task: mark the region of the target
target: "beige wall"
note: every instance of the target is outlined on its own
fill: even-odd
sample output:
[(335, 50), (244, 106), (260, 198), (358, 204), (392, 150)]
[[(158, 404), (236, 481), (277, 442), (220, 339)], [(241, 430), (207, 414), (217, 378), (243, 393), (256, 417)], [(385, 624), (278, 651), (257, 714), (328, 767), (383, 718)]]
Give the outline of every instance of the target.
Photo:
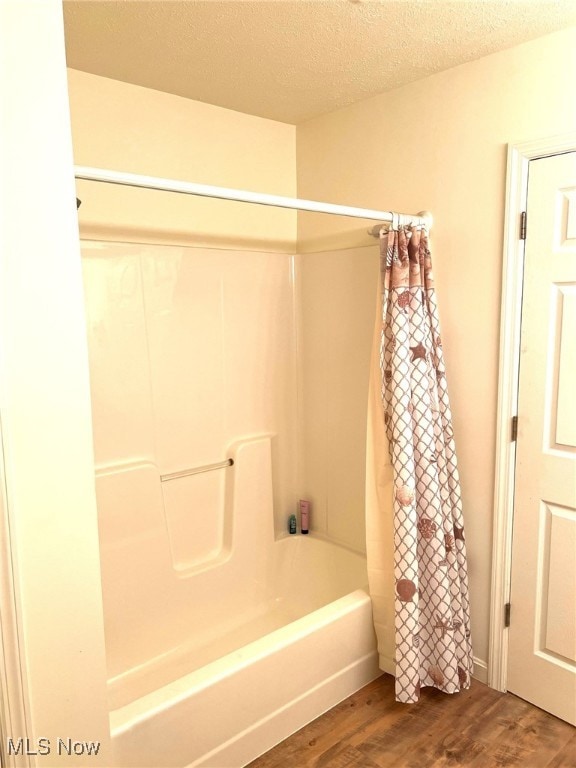
[[(435, 216), (432, 243), (448, 377), (459, 458), (468, 543), (475, 656), (486, 662), (488, 647), (495, 432), (503, 219), (505, 199), (506, 143), (573, 131), (576, 125), (576, 100), (573, 86), (576, 69), (576, 29), (569, 29), (481, 59), (297, 126), (298, 196), (346, 204), (414, 213), (429, 208)], [(332, 243), (334, 230), (358, 238), (358, 223), (299, 215), (300, 251)]]
[[(68, 76), (75, 164), (108, 169), (287, 196), (296, 196), (295, 126), (285, 124), (78, 71), (69, 69)], [(79, 181), (76, 188), (81, 199), (80, 224), (83, 236), (111, 240), (121, 232), (121, 240), (148, 241), (265, 250), (294, 251), (296, 236), (296, 212), (260, 206), (142, 190)]]
[[(487, 660), (492, 509), (502, 238), (507, 143), (574, 129), (576, 106), (568, 81), (575, 68), (576, 30), (566, 30), (459, 67), (305, 123), (297, 128), (70, 70), (69, 74), (76, 163), (289, 195), (296, 195), (303, 197), (353, 205), (407, 211), (432, 210), (435, 217), (432, 242), (466, 514), (476, 657)], [(191, 244), (290, 251), (295, 245), (295, 215), (291, 212), (213, 201), (184, 199), (153, 193), (81, 184), (81, 227), (85, 235), (109, 238), (120, 228), (135, 240), (162, 239), (172, 242)], [(325, 419), (341, 407), (340, 389), (329, 381), (321, 356), (315, 355), (313, 333), (325, 305), (337, 300), (314, 276), (314, 267), (299, 256), (300, 287), (307, 300), (300, 304), (300, 352), (310, 363), (300, 368), (301, 408), (305, 453), (300, 465), (324, 472), (318, 446), (331, 444)], [(371, 244), (362, 221), (300, 213), (298, 220), (298, 250), (302, 253)], [(357, 530), (345, 505), (341, 509), (326, 500), (319, 477), (302, 472), (304, 492), (319, 498), (316, 521), (322, 532)], [(360, 326), (370, 324), (374, 300), (364, 282), (355, 297)], [(320, 411), (311, 407), (322, 386), (327, 397)], [(365, 404), (359, 393), (352, 410), (364, 414)], [(313, 409), (316, 421), (312, 427), (308, 412)], [(348, 542), (357, 546), (355, 533)]]

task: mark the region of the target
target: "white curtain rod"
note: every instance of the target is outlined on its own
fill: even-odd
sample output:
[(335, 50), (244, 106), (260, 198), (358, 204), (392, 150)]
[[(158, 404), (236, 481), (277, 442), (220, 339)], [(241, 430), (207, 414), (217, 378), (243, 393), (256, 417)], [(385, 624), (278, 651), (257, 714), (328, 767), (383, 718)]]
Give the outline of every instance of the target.
[(171, 179), (153, 177), (83, 166), (75, 166), (75, 175), (77, 179), (164, 191), (279, 207), (307, 211), (397, 223), (401, 226), (412, 225), (431, 227), (431, 216), (426, 212), (416, 215), (404, 214), (360, 208), (286, 197), (194, 183)]

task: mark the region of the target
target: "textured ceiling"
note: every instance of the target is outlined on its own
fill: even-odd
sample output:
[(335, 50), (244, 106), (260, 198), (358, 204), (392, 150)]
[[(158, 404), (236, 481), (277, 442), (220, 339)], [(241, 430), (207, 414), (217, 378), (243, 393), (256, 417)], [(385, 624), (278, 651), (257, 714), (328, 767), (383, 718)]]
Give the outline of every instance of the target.
[(576, 24), (576, 0), (336, 0), (170, 0), (64, 0), (64, 10), (68, 66), (80, 70), (260, 116), (295, 124), (454, 66), (537, 37)]

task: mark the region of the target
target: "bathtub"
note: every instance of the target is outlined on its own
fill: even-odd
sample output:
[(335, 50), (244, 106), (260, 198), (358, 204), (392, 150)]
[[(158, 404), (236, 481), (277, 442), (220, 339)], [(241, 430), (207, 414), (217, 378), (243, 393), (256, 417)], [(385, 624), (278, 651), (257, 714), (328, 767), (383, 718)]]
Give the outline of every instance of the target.
[[(210, 768), (240, 768), (380, 674), (367, 585), (366, 560), (362, 555), (314, 535), (276, 536), (273, 528), (271, 435), (260, 435), (237, 441), (227, 450), (235, 465), (210, 481), (222, 484), (215, 492), (221, 501), (221, 517), (202, 547), (200, 530), (187, 554), (181, 539), (177, 549), (169, 547), (170, 508), (161, 496), (157, 469), (148, 461), (99, 468), (97, 476), (111, 736), (115, 768), (187, 766)], [(187, 495), (198, 492), (186, 486)]]
[(114, 762), (118, 766), (145, 766), (151, 768), (182, 766), (213, 768), (240, 768), (379, 675), (371, 618), (370, 599), (364, 590), (357, 590), (151, 693), (112, 713), (110, 717)]

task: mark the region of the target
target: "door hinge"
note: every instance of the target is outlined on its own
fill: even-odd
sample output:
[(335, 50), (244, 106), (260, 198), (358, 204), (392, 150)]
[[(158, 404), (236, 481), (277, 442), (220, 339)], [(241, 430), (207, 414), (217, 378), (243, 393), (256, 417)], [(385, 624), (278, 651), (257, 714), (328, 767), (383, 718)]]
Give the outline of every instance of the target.
[(511, 604), (507, 603), (504, 607), (504, 625), (506, 628), (510, 627), (511, 608)]
[(512, 443), (517, 441), (518, 433), (518, 416), (516, 415), (512, 417), (511, 422), (511, 439)]
[(520, 214), (520, 240), (526, 240), (527, 215), (525, 211)]

